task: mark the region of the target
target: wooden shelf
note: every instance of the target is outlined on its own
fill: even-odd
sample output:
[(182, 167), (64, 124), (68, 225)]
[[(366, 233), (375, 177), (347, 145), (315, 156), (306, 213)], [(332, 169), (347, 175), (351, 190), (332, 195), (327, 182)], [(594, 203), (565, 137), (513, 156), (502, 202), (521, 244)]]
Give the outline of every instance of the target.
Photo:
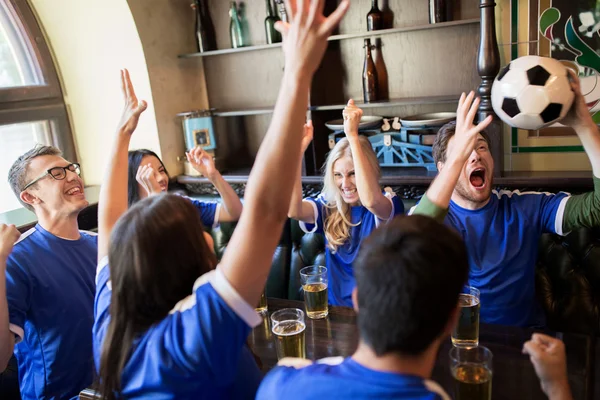
[[(356, 105), (362, 109), (388, 107), (419, 104), (433, 104), (456, 103), (458, 102), (460, 95), (449, 95), (445, 96), (412, 97), (391, 99), (387, 101), (367, 103), (357, 102)], [(269, 114), (273, 113), (274, 107), (256, 107), (254, 108), (231, 110), (218, 110), (214, 111), (213, 115), (223, 117)], [(311, 111), (320, 111), (343, 110), (346, 104), (337, 104), (333, 105), (323, 105), (311, 106), (307, 109)]]
[(274, 111), (274, 107), (255, 107), (251, 108), (234, 110), (215, 110), (213, 113), (214, 116), (224, 117), (241, 116), (257, 115), (266, 114), (270, 114)]
[[(356, 102), (355, 104), (362, 109), (371, 108), (391, 107), (395, 106), (419, 104), (434, 104), (453, 103), (457, 103), (461, 95), (448, 95), (446, 96), (435, 96), (417, 97), (397, 98), (386, 101), (366, 103), (362, 102)], [(343, 110), (346, 106), (346, 104), (338, 104), (336, 105), (321, 105), (308, 107), (312, 111)]]
[[(328, 41), (336, 41), (361, 38), (369, 37), (370, 38), (375, 38), (393, 34), (426, 30), (438, 29), (466, 25), (479, 24), (481, 19), (470, 19), (432, 24), (427, 24), (412, 26), (365, 32), (329, 36)], [(281, 47), (281, 43), (268, 44), (244, 47), (240, 48), (232, 48), (196, 53), (182, 54), (177, 57), (187, 59), (185, 58), (206, 57), (231, 54), (272, 49)]]

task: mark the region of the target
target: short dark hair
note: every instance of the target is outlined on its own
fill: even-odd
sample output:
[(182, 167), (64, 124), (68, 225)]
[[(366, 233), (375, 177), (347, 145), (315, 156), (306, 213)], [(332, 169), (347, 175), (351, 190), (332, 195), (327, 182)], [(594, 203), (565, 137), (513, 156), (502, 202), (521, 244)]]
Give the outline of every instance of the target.
[(169, 176), (168, 172), (162, 161), (155, 152), (147, 149), (140, 149), (136, 150), (128, 151), (128, 204), (131, 208), (132, 205), (140, 200), (138, 184), (136, 179), (137, 171), (145, 156), (153, 156), (157, 158), (163, 167), (167, 176)]
[(458, 296), (467, 279), (468, 269), (467, 251), (463, 241), (455, 231), (429, 217), (418, 215), (397, 217), (374, 231), (363, 243), (354, 266), (358, 296), (358, 326), (361, 338), (379, 356), (389, 353), (397, 353), (405, 355), (420, 355), (442, 333), (458, 303)]
[[(433, 155), (434, 160), (437, 166), (438, 162), (444, 163), (446, 160), (446, 155), (448, 143), (450, 139), (454, 136), (456, 129), (456, 121), (451, 121), (442, 126), (439, 130), (434, 141), (432, 149)], [(491, 143), (489, 137), (485, 131), (480, 131), (481, 134), (489, 146)]]
[(42, 145), (38, 144), (33, 148), (17, 158), (17, 159), (12, 165), (8, 173), (8, 181), (14, 194), (22, 205), (31, 211), (34, 211), (33, 207), (29, 204), (26, 203), (21, 200), (20, 195), (24, 188), (28, 183), (28, 169), (32, 160), (38, 157), (47, 155), (58, 156), (62, 156), (61, 150), (53, 146)]

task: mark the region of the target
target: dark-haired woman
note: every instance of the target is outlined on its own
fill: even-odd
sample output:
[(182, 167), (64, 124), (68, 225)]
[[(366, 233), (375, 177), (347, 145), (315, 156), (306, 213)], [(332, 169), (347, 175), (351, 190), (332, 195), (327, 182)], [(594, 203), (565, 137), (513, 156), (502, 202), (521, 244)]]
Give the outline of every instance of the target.
[[(243, 207), (239, 198), (233, 189), (224, 179), (214, 164), (213, 158), (199, 146), (185, 153), (188, 160), (193, 168), (207, 178), (214, 186), (220, 194), (222, 203), (212, 202), (205, 202), (190, 198), (189, 199), (198, 210), (203, 224), (207, 227), (214, 228), (221, 222), (238, 221)], [(130, 206), (142, 199), (154, 195), (167, 192), (170, 177), (161, 159), (153, 151), (145, 149), (128, 151), (128, 205)], [(204, 236), (211, 249), (213, 246), (212, 238), (207, 232)]]
[(94, 353), (99, 372), (100, 390), (103, 398), (254, 399), (260, 376), (257, 366), (246, 361), (250, 356), (244, 345), (251, 328), (263, 321), (253, 308), (260, 298), (270, 269), (272, 258), (286, 220), (295, 175), (301, 156), (301, 143), (311, 81), (326, 49), (328, 37), (348, 8), (348, 0), (344, 0), (329, 17), (323, 17), (323, 2), (297, 2), (290, 0), (290, 23), (277, 23), (284, 36), (285, 68), (282, 83), (270, 126), (258, 152), (246, 187), (244, 211), (219, 266), (213, 270), (215, 259), (202, 237), (198, 213), (191, 203), (182, 197), (166, 194), (148, 197), (127, 209), (127, 151), (131, 135), (146, 104), (137, 100), (127, 72), (122, 71), (122, 83), (126, 104), (100, 194), (97, 285), (95, 304)]

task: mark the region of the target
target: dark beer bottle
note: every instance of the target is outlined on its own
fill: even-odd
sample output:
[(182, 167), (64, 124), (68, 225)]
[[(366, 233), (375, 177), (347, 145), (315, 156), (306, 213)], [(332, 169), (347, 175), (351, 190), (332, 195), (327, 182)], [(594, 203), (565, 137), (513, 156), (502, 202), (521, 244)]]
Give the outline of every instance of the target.
[(196, 12), (196, 38), (198, 51), (201, 52), (216, 50), (216, 40), (214, 28), (209, 12), (207, 8), (206, 1), (199, 0), (195, 0), (193, 6)]
[(447, 0), (429, 0), (429, 9), (430, 23), (434, 24), (435, 23), (446, 22), (452, 20), (452, 8)]
[(383, 56), (382, 47), (382, 40), (379, 38), (375, 39), (375, 44), (373, 52), (373, 57), (377, 75), (378, 87), (378, 100), (389, 100), (389, 90), (388, 75), (387, 70)]
[(265, 25), (266, 39), (268, 44), (276, 43), (282, 40), (280, 33), (275, 29), (275, 24), (278, 20), (274, 13), (272, 5), (270, 0), (266, 0), (266, 6), (267, 16), (265, 19)]
[(363, 71), (363, 94), (365, 103), (373, 102), (378, 100), (378, 85), (377, 72), (371, 54), (371, 44), (370, 39), (365, 39), (364, 42), (365, 51), (365, 55)]
[(382, 29), (383, 21), (383, 14), (379, 9), (377, 4), (377, 0), (371, 0), (372, 5), (371, 9), (367, 15), (367, 30), (369, 31), (378, 30)]
[(381, 11), (383, 15), (383, 24), (382, 29), (389, 29), (393, 28), (394, 14), (392, 10), (390, 9), (389, 4), (390, 0), (383, 0)]

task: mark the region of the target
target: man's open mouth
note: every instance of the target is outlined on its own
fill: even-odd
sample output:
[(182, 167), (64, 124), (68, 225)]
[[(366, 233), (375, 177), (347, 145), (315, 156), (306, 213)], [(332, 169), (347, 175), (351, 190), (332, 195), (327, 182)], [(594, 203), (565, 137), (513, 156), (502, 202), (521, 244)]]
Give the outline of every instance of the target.
[(484, 168), (478, 168), (474, 170), (473, 170), (470, 175), (470, 181), (471, 185), (477, 189), (481, 189), (485, 186), (486, 182), (485, 172), (486, 172)]

